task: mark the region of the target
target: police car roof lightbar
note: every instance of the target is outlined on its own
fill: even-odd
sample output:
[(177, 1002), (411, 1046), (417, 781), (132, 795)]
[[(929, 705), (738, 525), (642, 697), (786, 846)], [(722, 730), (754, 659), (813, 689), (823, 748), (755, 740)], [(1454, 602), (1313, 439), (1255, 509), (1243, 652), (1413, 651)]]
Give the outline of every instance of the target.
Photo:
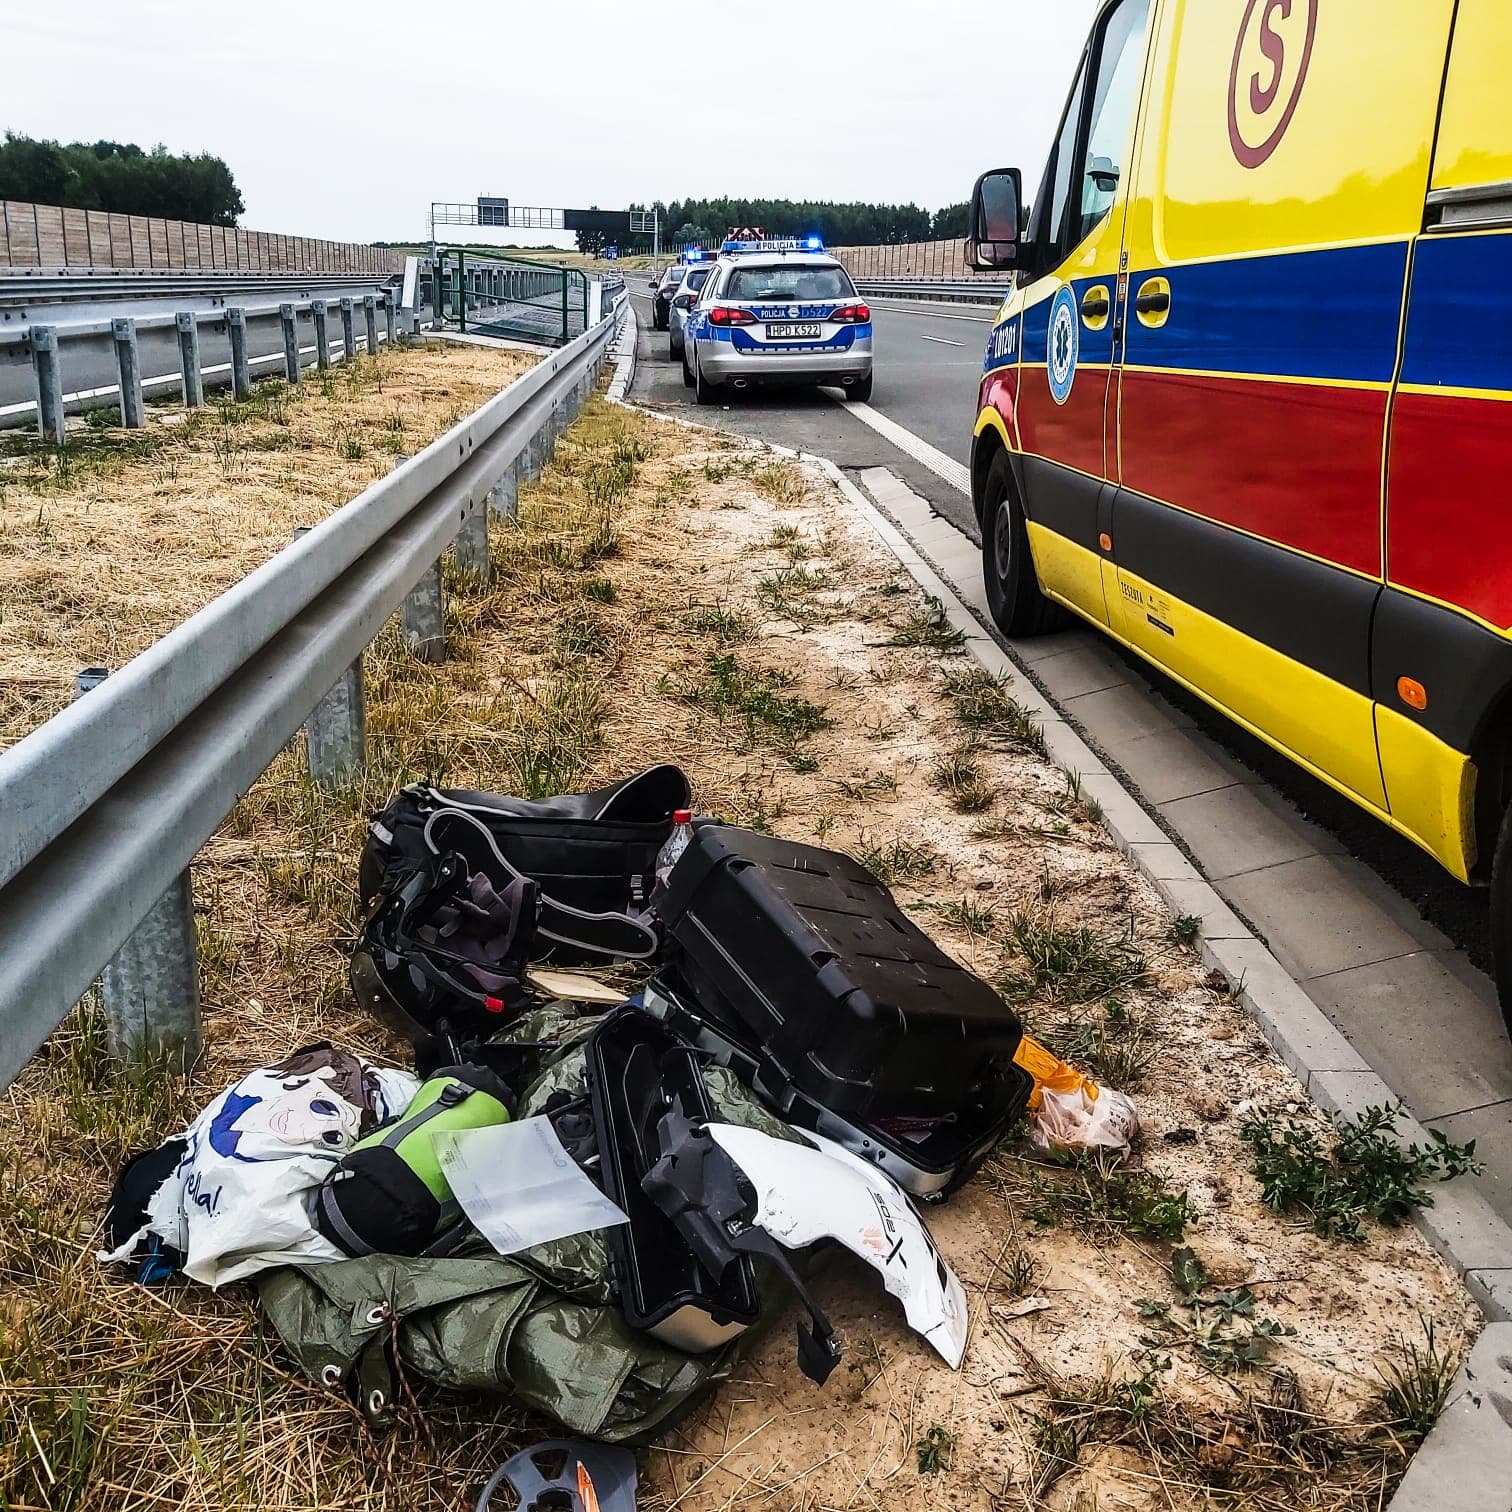
[(726, 240), (720, 248), (723, 253), (801, 251), (822, 252), (825, 248), (821, 237), (816, 235), (803, 238), (767, 238), (756, 240)]
[(702, 262), (709, 256), (706, 250), (700, 246), (689, 246), (684, 248), (681, 259), (686, 263)]

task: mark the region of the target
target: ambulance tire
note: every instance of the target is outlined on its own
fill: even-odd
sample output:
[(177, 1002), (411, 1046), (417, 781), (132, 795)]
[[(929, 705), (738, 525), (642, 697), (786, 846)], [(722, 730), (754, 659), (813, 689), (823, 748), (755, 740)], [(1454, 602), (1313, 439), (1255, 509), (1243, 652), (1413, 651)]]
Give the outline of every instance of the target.
[(1036, 636), (1060, 628), (1066, 623), (1065, 612), (1042, 593), (1035, 571), (1022, 510), (1016, 495), (1007, 452), (999, 451), (990, 465), (985, 491), (981, 526), (984, 585), (992, 618), (1005, 635), (1016, 637)]
[(1512, 807), (1503, 817), (1494, 855), (1490, 891), (1490, 926), (1494, 971), (1500, 1005), (1510, 1035), (1512, 1035)]

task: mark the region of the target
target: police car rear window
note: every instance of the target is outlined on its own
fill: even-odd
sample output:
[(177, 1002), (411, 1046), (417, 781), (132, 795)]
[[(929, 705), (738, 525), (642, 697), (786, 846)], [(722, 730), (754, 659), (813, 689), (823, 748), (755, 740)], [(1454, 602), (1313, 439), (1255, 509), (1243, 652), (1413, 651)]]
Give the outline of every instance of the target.
[(787, 263), (768, 266), (739, 265), (733, 270), (725, 294), (726, 298), (752, 300), (828, 300), (853, 298), (854, 290), (843, 268), (835, 266), (805, 266), (801, 264)]
[(692, 290), (698, 290), (702, 288), (708, 277), (711, 270), (707, 269), (697, 269), (689, 272), (685, 277), (686, 286)]

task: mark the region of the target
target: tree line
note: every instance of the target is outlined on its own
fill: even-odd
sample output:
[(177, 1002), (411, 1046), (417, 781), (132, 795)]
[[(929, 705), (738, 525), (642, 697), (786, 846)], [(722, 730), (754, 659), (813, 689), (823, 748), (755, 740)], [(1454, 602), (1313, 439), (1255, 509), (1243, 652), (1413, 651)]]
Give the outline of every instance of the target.
[(63, 144), (50, 140), (39, 140), (7, 131), (0, 143), (0, 199), (235, 227), (245, 207), (229, 166), (209, 153), (171, 154), (161, 144), (148, 151), (135, 144), (106, 141)]
[(659, 212), (665, 246), (717, 245), (731, 226), (761, 227), (770, 237), (820, 235), (827, 245), (844, 246), (889, 244), (960, 238), (966, 234), (968, 205), (964, 202), (931, 212), (914, 204), (714, 198), (631, 206), (635, 209), (654, 208)]

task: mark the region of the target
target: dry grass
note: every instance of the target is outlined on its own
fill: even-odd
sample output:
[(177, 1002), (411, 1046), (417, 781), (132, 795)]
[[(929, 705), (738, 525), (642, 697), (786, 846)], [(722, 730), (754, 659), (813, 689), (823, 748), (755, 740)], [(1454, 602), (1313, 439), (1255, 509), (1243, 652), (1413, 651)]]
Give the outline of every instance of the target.
[(288, 544), (294, 528), (315, 524), (475, 408), (532, 363), (529, 354), (435, 343), (388, 348), (309, 377), (296, 388), (268, 381), (245, 403), (222, 397), (196, 411), (151, 406), (144, 432), (74, 429), (62, 449), (14, 432), (0, 436), (0, 745), (9, 744), (55, 712), (71, 695), (72, 675), (87, 664), (117, 667)]
[[(847, 1337), (847, 1361), (823, 1392), (793, 1378), (790, 1327), (756, 1344), (735, 1379), (643, 1457), (643, 1512), (743, 1507), (935, 1509), (1120, 1506), (1185, 1509), (1378, 1506), (1404, 1464), (1403, 1444), (1380, 1423), (1378, 1358), (1424, 1314), (1451, 1364), (1471, 1325), (1464, 1294), (1411, 1230), (1383, 1233), (1341, 1255), (1262, 1208), (1228, 1112), (1242, 1096), (1278, 1106), (1300, 1094), (1235, 1004), (1206, 990), (1148, 889), (1106, 843), (1088, 809), (1006, 720), (996, 689), (964, 685), (958, 648), (914, 633), (934, 616), (865, 527), (801, 471), (591, 402), (539, 484), (522, 489), (520, 523), (492, 525), (496, 575), (487, 590), (449, 575), (447, 663), (414, 663), (390, 631), (367, 656), (371, 769), (351, 792), (318, 794), (288, 751), (243, 799), (196, 865), (208, 1054), (188, 1085), (154, 1073), (131, 1083), (108, 1069), (88, 1007), (51, 1040), (0, 1110), (0, 1507), (442, 1508), (469, 1505), (488, 1469), (545, 1425), (521, 1423), (506, 1404), (424, 1391), (389, 1436), (372, 1440), (345, 1403), (287, 1374), (241, 1291), (141, 1293), (93, 1263), (94, 1232), (112, 1171), (125, 1151), (153, 1143), (246, 1067), (322, 1035), (379, 1056), (398, 1050), (351, 1008), (344, 973), (363, 816), (410, 777), (533, 793), (572, 789), (670, 758), (691, 772), (700, 810), (863, 854), (958, 956), (1000, 981), (1054, 1037), (1143, 1076), (1149, 1147), (1129, 1169), (1059, 1168), (1014, 1143), (930, 1222), (972, 1301), (966, 1369), (949, 1372), (854, 1267), (824, 1276), (825, 1302)], [(1170, 1240), (1177, 1201), (1187, 1236), (1215, 1277), (1262, 1287), (1265, 1307), (1295, 1328), (1274, 1368), (1219, 1381), (1177, 1349), (1169, 1370), (1153, 1368), (1133, 1298), (1170, 1296)], [(823, 542), (824, 582), (804, 585), (801, 616), (775, 615), (761, 583), (791, 568), (797, 541)], [(989, 810), (950, 802), (962, 784), (987, 790)], [(1013, 1313), (1030, 1286), (1051, 1302), (1046, 1312)], [(1167, 1145), (1160, 1132), (1192, 1125), (1200, 1143)]]

